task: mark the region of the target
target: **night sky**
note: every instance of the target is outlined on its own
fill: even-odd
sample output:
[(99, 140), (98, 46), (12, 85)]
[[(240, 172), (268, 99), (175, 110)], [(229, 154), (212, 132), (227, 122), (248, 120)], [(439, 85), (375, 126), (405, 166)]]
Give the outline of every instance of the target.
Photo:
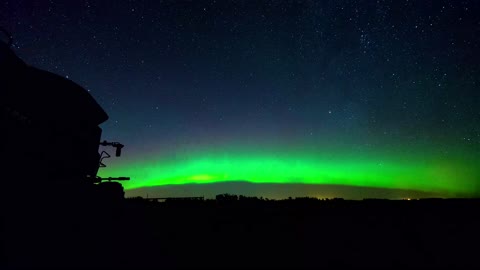
[[(462, 196), (472, 197), (480, 195), (480, 91), (480, 1), (401, 0), (373, 1), (49, 1), (29, 1), (13, 0), (0, 3), (0, 24), (14, 34), (14, 51), (25, 61), (31, 65), (62, 75), (85, 87), (111, 117), (102, 126), (104, 139), (122, 142), (125, 146), (122, 157), (105, 160), (108, 167), (100, 171), (101, 176), (131, 176), (132, 181), (124, 183), (129, 195), (174, 196), (199, 196), (230, 192), (238, 194), (277, 197), (288, 196), (289, 185), (293, 195), (359, 197), (355, 190), (371, 188), (369, 194), (362, 191), (361, 196), (396, 198), (389, 190), (404, 190), (400, 197), (430, 194), (443, 197)], [(332, 191), (331, 185), (344, 186)]]

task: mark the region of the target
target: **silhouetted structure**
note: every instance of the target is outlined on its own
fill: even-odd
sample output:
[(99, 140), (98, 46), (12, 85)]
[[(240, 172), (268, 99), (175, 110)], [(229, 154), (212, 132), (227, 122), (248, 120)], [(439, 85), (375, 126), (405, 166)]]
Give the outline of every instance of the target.
[[(110, 156), (105, 151), (99, 154), (99, 145), (116, 147), (116, 155), (119, 156), (123, 145), (117, 142), (101, 142), (102, 129), (98, 126), (108, 119), (108, 115), (85, 89), (64, 77), (30, 66), (17, 57), (9, 47), (11, 40), (10, 36), (7, 42), (0, 41), (0, 109), (1, 121), (0, 144), (1, 153), (0, 157), (2, 185), (3, 231), (8, 264), (28, 266), (54, 266), (51, 262), (72, 262), (83, 256), (80, 247), (84, 243), (84, 248), (92, 245), (92, 239), (99, 239), (109, 233), (96, 234), (94, 230), (109, 224), (109, 218), (119, 212), (124, 196), (123, 186), (119, 183), (110, 180), (128, 180), (128, 178), (101, 178), (96, 175), (100, 166), (105, 166), (100, 160)], [(43, 246), (39, 243), (50, 243), (50, 246)], [(49, 254), (56, 254), (53, 260)]]
[[(100, 160), (110, 156), (105, 151), (99, 154), (99, 145), (116, 147), (116, 156), (120, 155), (123, 145), (117, 142), (100, 142), (102, 130), (99, 125), (107, 120), (108, 116), (105, 112), (85, 89), (70, 80), (49, 72), (32, 67), (26, 64), (13, 53), (5, 42), (0, 42), (0, 84), (2, 88), (0, 95), (0, 104), (2, 119), (1, 143), (2, 147), (2, 172), (5, 186), (14, 190), (14, 194), (18, 196), (17, 192), (38, 194), (42, 196), (64, 194), (84, 196), (87, 192), (95, 190), (105, 190), (91, 184), (103, 182), (96, 176), (100, 166), (105, 166)], [(118, 190), (121, 185), (117, 185), (114, 189)], [(116, 184), (109, 183), (108, 187)], [(128, 180), (118, 178), (114, 180)]]
[(225, 193), (227, 194), (222, 194), (216, 195), (216, 200), (219, 202), (223, 202), (236, 201), (238, 200), (238, 196), (236, 195)]

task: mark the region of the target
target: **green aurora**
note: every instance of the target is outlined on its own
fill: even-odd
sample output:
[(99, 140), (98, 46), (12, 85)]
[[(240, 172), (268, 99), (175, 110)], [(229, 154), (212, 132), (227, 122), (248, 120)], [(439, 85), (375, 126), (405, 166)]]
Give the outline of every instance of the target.
[(239, 147), (235, 149), (230, 148), (212, 147), (213, 151), (207, 149), (185, 152), (180, 151), (169, 157), (164, 154), (160, 157), (150, 156), (141, 161), (139, 159), (116, 163), (100, 172), (106, 176), (130, 176), (132, 180), (123, 183), (126, 190), (139, 188), (168, 185), (197, 184), (205, 184), (232, 181), (247, 181), (253, 183), (340, 185), (379, 188), (411, 190), (444, 194), (445, 197), (477, 197), (479, 172), (476, 166), (476, 156), (466, 150), (453, 154), (443, 155), (430, 149), (395, 149), (379, 151), (355, 151), (342, 149), (338, 147), (322, 148), (328, 151), (320, 151), (316, 148), (297, 150), (280, 150)]

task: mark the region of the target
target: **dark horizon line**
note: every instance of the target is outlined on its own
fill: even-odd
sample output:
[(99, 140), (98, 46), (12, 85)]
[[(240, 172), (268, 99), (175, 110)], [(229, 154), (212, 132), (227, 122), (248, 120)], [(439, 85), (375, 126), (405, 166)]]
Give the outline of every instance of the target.
[[(284, 198), (280, 199), (264, 197), (253, 196), (249, 196), (236, 194), (223, 193), (221, 194), (217, 194), (217, 196), (225, 195), (236, 196), (235, 201), (241, 201), (239, 196), (243, 196), (246, 200), (250, 199), (264, 201), (284, 201), (301, 200), (324, 201), (371, 201), (375, 200), (382, 201), (414, 201), (437, 200), (480, 200), (480, 197), (469, 198), (467, 197), (458, 197), (454, 198), (444, 197), (430, 197), (408, 198), (402, 198), (396, 199), (368, 197), (360, 199), (347, 199), (340, 197), (325, 197), (323, 198), (307, 196), (300, 196)], [(183, 196), (175, 197), (177, 196), (165, 197), (151, 197), (134, 196), (124, 198), (126, 199), (135, 199), (152, 200), (150, 201), (159, 200), (183, 200), (212, 201), (217, 201), (220, 199), (214, 198), (210, 198), (203, 196)]]
[[(277, 200), (290, 197), (334, 198), (339, 197), (350, 200), (360, 200), (373, 198), (376, 199), (393, 199), (400, 200), (409, 198), (413, 199), (428, 198), (441, 198), (445, 199), (450, 198), (480, 198), (480, 196), (473, 194), (461, 194), (459, 193), (453, 194), (436, 191), (425, 191), (410, 189), (359, 186), (355, 185), (329, 184), (301, 183), (274, 183), (270, 182), (260, 183), (255, 183), (245, 180), (233, 180), (229, 181), (204, 183), (172, 184), (127, 188), (125, 189), (126, 193), (133, 193), (137, 196), (143, 197), (148, 196), (148, 190), (152, 188), (152, 193), (162, 192), (162, 195), (153, 195), (156, 197), (180, 197), (178, 196), (166, 196), (163, 194), (175, 193), (179, 194), (179, 189), (198, 188), (202, 189), (208, 186), (217, 186), (219, 190), (210, 192), (203, 190), (198, 190), (185, 193), (193, 195), (185, 197), (196, 197), (200, 196), (212, 198), (220, 194), (240, 194), (244, 196), (269, 198), (272, 197)], [(308, 194), (302, 195), (303, 190), (297, 190), (291, 194), (285, 190), (286, 185), (297, 188), (307, 187), (311, 186), (316, 188), (319, 194)], [(260, 187), (265, 188), (269, 186), (282, 188), (278, 195), (268, 194), (263, 195)], [(226, 190), (230, 189), (236, 185), (241, 185), (241, 187), (259, 187), (249, 191), (239, 190), (239, 192)], [(346, 193), (339, 196), (333, 195), (329, 196), (328, 193), (332, 193), (332, 189), (337, 193)], [(377, 195), (373, 194), (369, 195), (362, 193), (367, 192), (380, 193)], [(327, 193), (323, 197), (320, 192)], [(133, 194), (128, 197), (136, 197)], [(354, 193), (360, 194), (356, 197)], [(252, 193), (258, 193), (253, 196)], [(307, 189), (304, 193), (308, 193)]]

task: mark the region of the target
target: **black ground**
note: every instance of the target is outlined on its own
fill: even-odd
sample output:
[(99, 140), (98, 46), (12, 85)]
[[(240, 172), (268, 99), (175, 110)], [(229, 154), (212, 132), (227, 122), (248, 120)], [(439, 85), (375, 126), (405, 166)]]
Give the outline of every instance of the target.
[(161, 268), (206, 267), (210, 268), (255, 267), (306, 267), (363, 268), (470, 267), (479, 267), (478, 253), (480, 218), (478, 212), (480, 200), (451, 199), (447, 200), (389, 201), (383, 200), (355, 201), (333, 200), (328, 201), (308, 200), (265, 201), (255, 200), (231, 201), (180, 201), (157, 203), (136, 199), (128, 199), (123, 204), (70, 206), (69, 210), (62, 212), (55, 202), (27, 207), (28, 214), (10, 214), (4, 228), (5, 236), (4, 249), (9, 267), (25, 266), (34, 267), (94, 267)]

